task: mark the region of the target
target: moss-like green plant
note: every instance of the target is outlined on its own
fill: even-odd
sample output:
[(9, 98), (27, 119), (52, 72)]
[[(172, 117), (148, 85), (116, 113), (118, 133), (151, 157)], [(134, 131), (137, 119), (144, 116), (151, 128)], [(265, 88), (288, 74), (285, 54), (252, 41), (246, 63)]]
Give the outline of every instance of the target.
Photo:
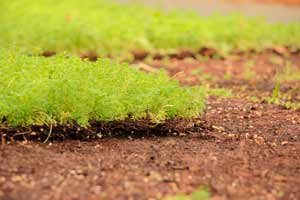
[(188, 48), (196, 51), (203, 47), (211, 47), (225, 53), (233, 49), (244, 49), (253, 48), (258, 50), (278, 45), (286, 45), (294, 47), (300, 47), (300, 24), (270, 24), (260, 19), (250, 19), (239, 15), (221, 16), (217, 15), (207, 18), (201, 17), (195, 13), (183, 11), (173, 11), (165, 12), (159, 9), (149, 8), (134, 4), (121, 4), (103, 0), (90, 0), (83, 3), (79, 0), (44, 0), (38, 3), (34, 0), (21, 0), (15, 1), (1, 0), (0, 5), (0, 45), (8, 47), (12, 45), (25, 48), (28, 52), (53, 51), (59, 52), (66, 51), (77, 53), (91, 51), (95, 52), (102, 56), (112, 55), (119, 57), (130, 57), (130, 52), (137, 49), (160, 52), (173, 52), (181, 48)]
[(75, 122), (83, 126), (88, 125), (90, 121), (99, 121), (122, 120), (128, 118), (138, 119), (145, 118), (149, 118), (155, 121), (159, 121), (172, 118), (188, 118), (200, 116), (205, 106), (205, 90), (199, 87), (181, 88), (178, 82), (169, 78), (163, 70), (156, 73), (147, 74), (131, 68), (124, 64), (118, 64), (109, 60), (99, 60), (95, 63), (84, 61), (75, 57), (68, 57), (61, 55), (50, 58), (28, 56), (17, 53), (11, 53), (4, 51), (0, 51), (0, 121), (3, 120), (11, 125), (37, 125), (62, 124)]

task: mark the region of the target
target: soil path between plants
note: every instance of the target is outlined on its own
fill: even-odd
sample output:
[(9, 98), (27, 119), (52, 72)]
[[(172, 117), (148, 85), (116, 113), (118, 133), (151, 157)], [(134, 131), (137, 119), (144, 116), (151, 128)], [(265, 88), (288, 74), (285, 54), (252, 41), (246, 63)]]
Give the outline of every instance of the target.
[[(294, 6), (287, 6), (285, 3), (288, 1), (272, 1), (282, 3), (284, 4), (257, 4), (257, 2), (246, 1), (242, 3), (230, 2), (231, 1), (213, 0), (208, 1), (202, 0), (167, 0), (163, 1), (159, 0), (139, 0), (133, 2), (140, 2), (146, 5), (154, 6), (163, 8), (168, 10), (171, 9), (179, 9), (197, 11), (200, 15), (207, 16), (211, 15), (215, 13), (219, 13), (225, 15), (232, 13), (240, 13), (250, 17), (256, 16), (260, 16), (265, 17), (268, 21), (273, 22), (300, 22), (300, 2), (297, 4), (293, 3)], [(115, 0), (121, 2), (132, 2), (132, 0)]]

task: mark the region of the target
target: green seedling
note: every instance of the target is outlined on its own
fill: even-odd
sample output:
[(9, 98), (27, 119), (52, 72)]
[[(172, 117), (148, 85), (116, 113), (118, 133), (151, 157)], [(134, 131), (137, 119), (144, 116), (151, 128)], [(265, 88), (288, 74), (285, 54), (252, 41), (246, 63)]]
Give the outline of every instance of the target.
[(203, 84), (210, 82), (214, 82), (214, 81), (218, 80), (218, 77), (212, 74), (202, 74), (201, 76), (200, 74), (200, 79)]
[(220, 98), (232, 98), (233, 96), (232, 90), (224, 88), (211, 88), (207, 90), (207, 92), (208, 96)]
[(228, 71), (224, 74), (224, 75), (223, 79), (228, 81), (229, 80), (233, 79), (232, 78), (232, 73)]
[(253, 67), (255, 65), (255, 61), (253, 60), (249, 60), (244, 64), (248, 67)]
[(275, 87), (274, 87), (271, 98), (268, 99), (269, 103), (276, 104), (278, 104), (276, 105), (280, 104), (280, 92), (282, 80), (282, 77), (281, 76), (277, 74), (276, 79)]
[(192, 75), (197, 76), (199, 77), (202, 84), (204, 84), (210, 82), (216, 81), (218, 78), (218, 77), (212, 74), (204, 73), (203, 69), (201, 68), (198, 68), (194, 69), (191, 73)]
[(274, 55), (272, 57), (271, 55), (269, 62), (274, 65), (283, 65), (284, 61), (282, 57)]
[(171, 62), (171, 58), (168, 56), (164, 56), (162, 60), (162, 63), (166, 65), (170, 64)]
[(193, 75), (202, 75), (203, 73), (203, 69), (201, 68), (197, 68), (195, 69), (190, 73)]
[(256, 75), (256, 74), (253, 70), (251, 66), (247, 66), (244, 72), (243, 73), (243, 78), (247, 80), (249, 80), (253, 79)]
[(211, 196), (209, 190), (205, 187), (201, 187), (197, 189), (197, 190), (192, 193), (188, 195), (185, 195), (183, 194), (170, 197), (168, 197), (164, 200), (209, 200)]
[(260, 102), (260, 99), (258, 97), (254, 96), (249, 96), (248, 99), (253, 102), (258, 103)]
[(297, 110), (299, 110), (300, 108), (300, 103), (298, 103), (287, 101), (286, 103), (285, 101), (284, 107), (288, 109)]
[(300, 69), (292, 69), (292, 63), (289, 61), (287, 61), (285, 67), (285, 69), (282, 75), (283, 76), (283, 80), (288, 81), (299, 81), (300, 79)]
[(179, 118), (191, 118), (199, 116), (204, 111), (206, 94), (204, 88), (200, 87), (189, 87), (184, 88), (180, 87), (178, 81), (170, 79), (165, 72), (161, 70), (156, 72), (147, 74), (131, 68), (127, 65), (118, 63), (105, 59), (100, 59), (96, 62), (83, 61), (79, 58), (61, 55), (49, 58), (28, 56), (22, 54), (0, 51), (0, 119), (12, 126), (35, 125), (49, 125), (75, 123), (87, 127), (90, 121), (104, 121), (123, 120), (128, 118), (137, 119), (148, 118), (156, 123), (166, 119)]
[(288, 63), (287, 67), (288, 66), (287, 70), (283, 73), (279, 74), (278, 72), (276, 76), (276, 81), (275, 86), (272, 93), (272, 96), (266, 98), (266, 101), (270, 104), (280, 105), (288, 109), (292, 109), (295, 110), (300, 109), (300, 103), (296, 102), (292, 102), (290, 101), (291, 97), (291, 93), (296, 92), (298, 93), (298, 88), (293, 89), (286, 93), (281, 93), (280, 89), (282, 84), (282, 81), (291, 80), (289, 75), (286, 74), (290, 74), (289, 67), (290, 66)]

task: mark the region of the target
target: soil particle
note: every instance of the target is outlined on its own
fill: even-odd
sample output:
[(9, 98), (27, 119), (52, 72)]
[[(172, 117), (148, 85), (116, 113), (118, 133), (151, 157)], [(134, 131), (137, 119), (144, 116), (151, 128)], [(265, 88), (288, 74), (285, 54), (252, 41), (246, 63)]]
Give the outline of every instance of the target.
[(150, 53), (144, 50), (136, 50), (132, 52), (133, 55), (135, 60), (137, 61), (142, 60), (144, 60), (149, 54)]
[(51, 57), (56, 55), (56, 52), (52, 51), (44, 51), (41, 55), (41, 56), (46, 57)]
[(81, 59), (86, 59), (93, 62), (97, 61), (97, 60), (99, 56), (96, 52), (90, 51), (89, 52), (81, 53), (80, 56)]
[(176, 53), (172, 54), (171, 53), (168, 57), (177, 59), (181, 60), (185, 58), (196, 58), (196, 55), (193, 51), (189, 50), (185, 49), (187, 50), (182, 50)]
[(199, 54), (203, 56), (210, 57), (211, 58), (217, 54), (217, 51), (215, 49), (211, 48), (204, 47), (199, 50)]

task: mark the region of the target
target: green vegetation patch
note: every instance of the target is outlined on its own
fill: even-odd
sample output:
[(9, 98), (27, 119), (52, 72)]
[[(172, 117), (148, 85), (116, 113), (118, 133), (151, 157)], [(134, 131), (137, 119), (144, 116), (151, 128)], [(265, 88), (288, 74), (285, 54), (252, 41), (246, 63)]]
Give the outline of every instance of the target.
[(284, 71), (279, 74), (280, 78), (284, 81), (300, 81), (300, 64), (299, 62), (299, 67), (295, 69), (292, 68), (292, 64), (289, 60), (288, 62), (286, 62)]
[(105, 59), (94, 62), (83, 61), (75, 57), (67, 57), (63, 55), (48, 58), (28, 56), (4, 51), (0, 52), (0, 120), (5, 121), (11, 125), (36, 125), (65, 124), (75, 122), (83, 126), (87, 125), (92, 121), (102, 121), (121, 120), (129, 118), (134, 119), (148, 118), (154, 121), (158, 121), (175, 118), (191, 118), (199, 116), (205, 107), (205, 90), (200, 87), (196, 87), (184, 88), (180, 87), (178, 82), (169, 78), (163, 70), (152, 74), (147, 74), (134, 69), (130, 68), (125, 64), (120, 64)]
[(224, 98), (230, 98), (234, 97), (232, 90), (225, 88), (211, 88), (207, 89), (207, 92), (208, 96), (213, 97), (222, 98), (226, 99)]
[(211, 196), (211, 195), (209, 191), (206, 187), (201, 187), (197, 189), (197, 190), (192, 193), (188, 195), (184, 195), (184, 194), (174, 196), (166, 198), (165, 200), (209, 200)]
[[(288, 109), (291, 109), (296, 110), (300, 109), (300, 105), (299, 101), (296, 102), (290, 101), (293, 100), (292, 95), (294, 92), (298, 97), (299, 92), (299, 88), (296, 87), (286, 92), (285, 93), (281, 92), (281, 89), (283, 81), (290, 81), (290, 80), (294, 81), (298, 79), (297, 72), (291, 72), (289, 66), (286, 71), (283, 73), (277, 73), (276, 77), (276, 81), (275, 86), (272, 92), (272, 95), (269, 97), (264, 98), (265, 101), (270, 104), (273, 104), (282, 106)], [(293, 101), (297, 100), (297, 97), (293, 97), (296, 99)], [(293, 75), (296, 74), (296, 76)]]
[(57, 52), (68, 51), (75, 53), (91, 51), (103, 56), (108, 55), (126, 57), (132, 51), (138, 49), (160, 52), (172, 52), (178, 49), (186, 48), (197, 50), (202, 47), (209, 47), (217, 49), (221, 52), (228, 52), (233, 49), (245, 49), (254, 48), (258, 50), (278, 45), (285, 45), (300, 48), (300, 24), (270, 24), (261, 19), (246, 18), (240, 15), (201, 17), (195, 13), (184, 11), (163, 11), (159, 9), (148, 8), (135, 4), (122, 4), (101, 0), (90, 0), (83, 3), (79, 0), (45, 0), (38, 3), (34, 0), (22, 0), (14, 1), (2, 0), (0, 4), (0, 46), (14, 46), (23, 47), (30, 52), (39, 51), (53, 51)]

